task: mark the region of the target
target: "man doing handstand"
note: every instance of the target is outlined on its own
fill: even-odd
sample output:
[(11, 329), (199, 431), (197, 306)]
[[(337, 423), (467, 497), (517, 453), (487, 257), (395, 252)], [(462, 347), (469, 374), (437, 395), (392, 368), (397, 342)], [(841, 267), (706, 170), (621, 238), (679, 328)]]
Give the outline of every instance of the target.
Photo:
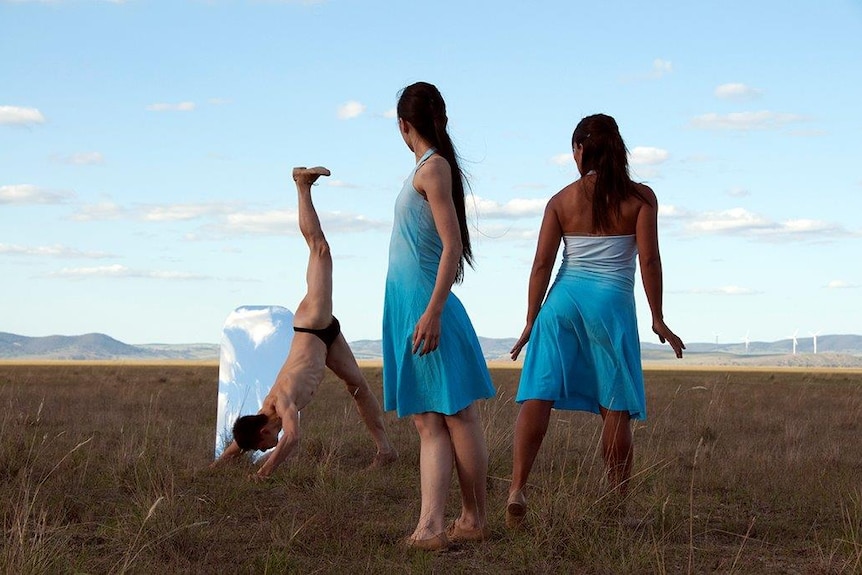
[(308, 245), (307, 290), (294, 315), (294, 335), (288, 355), (257, 415), (249, 415), (238, 418), (233, 428), (234, 439), (212, 466), (234, 458), (248, 450), (272, 450), (253, 477), (257, 479), (267, 477), (292, 454), (299, 440), (299, 415), (317, 390), (327, 367), (345, 382), (356, 403), (359, 414), (375, 441), (378, 450), (370, 466), (377, 467), (396, 461), (398, 455), (387, 435), (380, 406), (359, 367), (350, 348), (340, 330), (340, 324), (332, 314), (332, 260), (329, 247), (311, 198), (311, 186), (321, 176), (330, 176), (330, 171), (322, 167), (309, 168), (299, 167), (292, 170), (298, 193), (298, 220), (300, 230)]

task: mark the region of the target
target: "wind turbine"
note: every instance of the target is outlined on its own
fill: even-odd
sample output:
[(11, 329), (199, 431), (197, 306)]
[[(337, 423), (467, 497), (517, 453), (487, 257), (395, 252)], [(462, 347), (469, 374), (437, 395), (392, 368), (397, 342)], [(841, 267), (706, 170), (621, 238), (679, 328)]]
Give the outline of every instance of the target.
[(818, 330), (811, 334), (813, 339), (813, 353), (817, 355), (817, 337), (820, 333), (821, 330)]
[(792, 351), (793, 355), (797, 355), (797, 338), (798, 332), (798, 328), (794, 333), (792, 337)]
[(744, 340), (745, 348), (745, 353), (748, 354), (749, 352), (750, 341), (749, 337), (751, 331), (747, 330)]

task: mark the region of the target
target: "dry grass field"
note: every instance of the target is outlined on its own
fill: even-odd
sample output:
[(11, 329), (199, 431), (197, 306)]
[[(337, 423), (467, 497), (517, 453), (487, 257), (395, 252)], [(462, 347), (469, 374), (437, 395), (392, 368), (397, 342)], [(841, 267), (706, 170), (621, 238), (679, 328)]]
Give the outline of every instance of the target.
[[(635, 478), (625, 508), (604, 492), (598, 444), (599, 418), (586, 414), (556, 412), (533, 474), (529, 499), (528, 528), (511, 534), (503, 526), (503, 509), (509, 472), (518, 369), (492, 369), (499, 396), (482, 404), (491, 460), (489, 492), (493, 540), (436, 554), (409, 552), (397, 544), (411, 529), (418, 513), (417, 438), (410, 421), (386, 417), (402, 459), (391, 467), (364, 473), (374, 448), (343, 388), (330, 377), (303, 415), (303, 441), (299, 454), (263, 485), (245, 479), (249, 468), (239, 465), (215, 472), (208, 469), (214, 442), (217, 365), (146, 365), (106, 364), (0, 364), (0, 507), (3, 528), (0, 570), (6, 573), (511, 573), (776, 573), (862, 574), (862, 372), (842, 371), (647, 370), (648, 420), (635, 426)], [(365, 373), (379, 393), (380, 367), (365, 366)], [(457, 492), (452, 484), (451, 515), (457, 511)]]

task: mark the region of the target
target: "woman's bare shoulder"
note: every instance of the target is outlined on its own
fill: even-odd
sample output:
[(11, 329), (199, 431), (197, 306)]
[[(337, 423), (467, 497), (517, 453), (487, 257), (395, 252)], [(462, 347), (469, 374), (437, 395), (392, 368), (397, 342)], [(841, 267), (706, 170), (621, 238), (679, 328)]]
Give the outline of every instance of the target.
[(554, 200), (558, 198), (564, 199), (568, 196), (571, 196), (582, 192), (583, 188), (582, 180), (578, 179), (568, 184), (558, 191), (551, 199)]
[(447, 160), (438, 154), (434, 154), (424, 162), (416, 172), (417, 179), (427, 182), (445, 180), (451, 180), (451, 168)]
[(425, 170), (432, 172), (439, 173), (451, 173), (451, 168), (447, 160), (439, 154), (435, 153), (428, 158), (420, 168), (419, 172)]
[(648, 185), (641, 183), (633, 182), (635, 188), (646, 203), (653, 207), (657, 206), (657, 198), (653, 190)]

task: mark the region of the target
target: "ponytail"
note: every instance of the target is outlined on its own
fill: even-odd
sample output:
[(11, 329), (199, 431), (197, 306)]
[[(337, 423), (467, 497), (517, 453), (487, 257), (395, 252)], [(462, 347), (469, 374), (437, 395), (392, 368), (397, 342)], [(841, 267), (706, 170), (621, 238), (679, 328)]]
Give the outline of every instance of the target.
[(463, 282), (465, 262), (473, 267), (474, 261), (467, 223), (465, 204), (465, 185), (466, 179), (458, 161), (458, 156), (448, 132), (448, 120), (445, 103), (439, 91), (433, 84), (418, 82), (403, 89), (400, 95), (397, 107), (398, 116), (407, 121), (417, 130), (419, 134), (435, 148), (437, 153), (449, 163), (452, 174), (452, 197), (459, 226), (462, 246), (462, 252), (456, 272), (455, 283)]
[(634, 184), (630, 177), (626, 147), (616, 122), (610, 115), (598, 114), (586, 117), (579, 122), (572, 136), (572, 147), (583, 146), (580, 169), (584, 172), (595, 171), (596, 179), (592, 200), (592, 221), (597, 230), (602, 232), (611, 228), (613, 220), (621, 218), (621, 205), (624, 200), (633, 195), (645, 201), (646, 199)]

